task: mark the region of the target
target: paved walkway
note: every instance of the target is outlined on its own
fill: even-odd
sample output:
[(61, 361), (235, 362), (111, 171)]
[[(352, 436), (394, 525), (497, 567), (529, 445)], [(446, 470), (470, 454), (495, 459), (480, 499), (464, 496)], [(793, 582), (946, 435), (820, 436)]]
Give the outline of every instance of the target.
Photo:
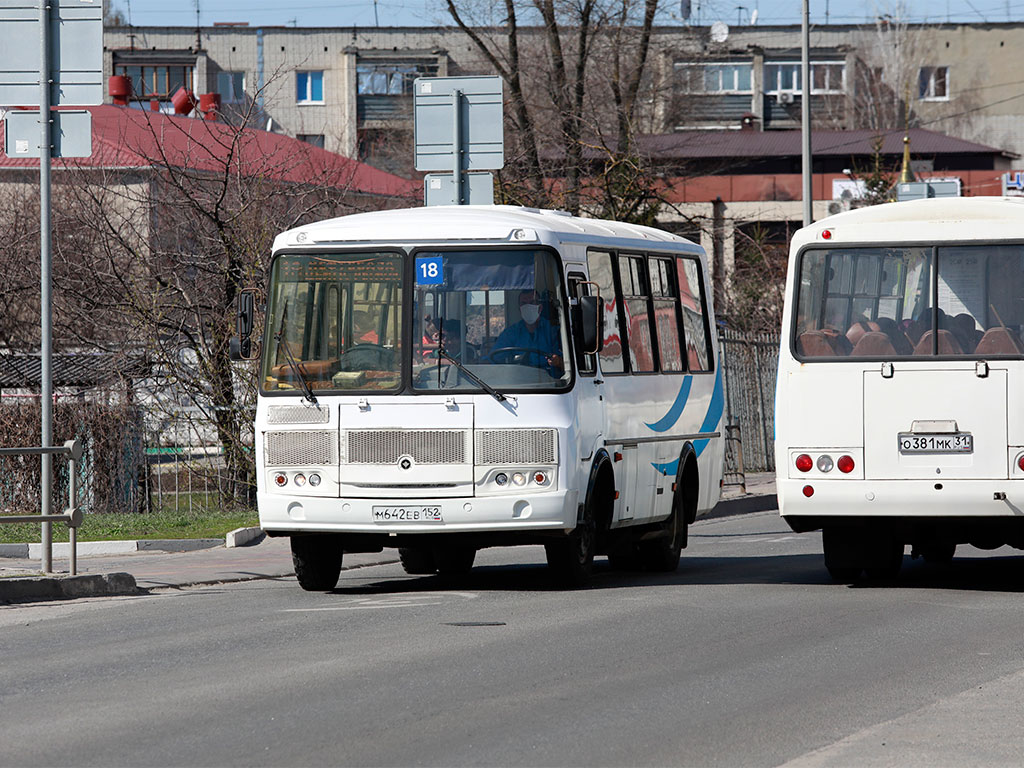
[[(255, 544), (231, 548), (220, 546), (183, 552), (143, 551), (113, 554), (78, 554), (78, 577), (69, 576), (69, 560), (55, 556), (52, 561), (53, 573), (46, 575), (40, 573), (39, 559), (0, 557), (0, 602), (123, 593), (134, 591), (133, 586), (142, 590), (180, 588), (192, 585), (287, 577), (293, 576), (289, 539), (285, 537), (275, 538), (264, 537)], [(738, 487), (725, 487), (722, 501), (708, 517), (747, 513), (775, 507), (774, 474), (747, 475), (747, 495), (740, 494)], [(346, 555), (343, 562), (346, 569), (398, 561), (397, 550), (387, 549), (380, 553)], [(134, 578), (134, 586), (128, 578), (110, 579), (111, 574), (127, 574)]]

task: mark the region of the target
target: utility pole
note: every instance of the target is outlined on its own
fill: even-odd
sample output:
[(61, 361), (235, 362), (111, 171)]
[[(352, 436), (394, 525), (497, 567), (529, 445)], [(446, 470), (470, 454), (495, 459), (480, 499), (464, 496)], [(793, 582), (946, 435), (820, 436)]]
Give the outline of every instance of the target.
[(809, 0), (802, 0), (801, 80), (802, 84), (801, 112), (802, 124), (802, 183), (803, 205), (803, 226), (809, 226), (813, 221), (812, 161), (811, 144), (810, 100), (811, 92), (809, 54)]
[[(40, 287), (41, 309), (41, 389), (40, 394), (41, 416), (41, 447), (46, 448), (53, 444), (52, 326), (51, 183), (51, 150), (50, 19), (49, 0), (40, 0), (40, 92), (39, 96), (40, 146), (40, 253), (41, 278)], [(41, 515), (52, 515), (52, 454), (44, 453), (41, 457)], [(52, 572), (52, 524), (45, 521), (42, 525), (41, 548), (41, 569), (47, 573)]]

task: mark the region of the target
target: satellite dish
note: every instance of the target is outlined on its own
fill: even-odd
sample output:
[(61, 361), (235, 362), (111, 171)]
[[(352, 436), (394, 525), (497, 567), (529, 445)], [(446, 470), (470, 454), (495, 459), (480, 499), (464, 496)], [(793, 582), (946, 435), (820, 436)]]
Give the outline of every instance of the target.
[(758, 16), (759, 12), (756, 8), (751, 14), (749, 22), (749, 26), (753, 26), (757, 24)]
[(729, 26), (720, 20), (715, 22), (711, 25), (710, 32), (710, 38), (713, 43), (724, 43), (727, 39), (729, 35)]

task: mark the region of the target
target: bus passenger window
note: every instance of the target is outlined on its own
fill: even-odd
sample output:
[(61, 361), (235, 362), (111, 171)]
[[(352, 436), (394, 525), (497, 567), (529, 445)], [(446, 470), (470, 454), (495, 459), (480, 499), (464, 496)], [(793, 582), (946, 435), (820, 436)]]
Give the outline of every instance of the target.
[(619, 325), (618, 307), (620, 299), (616, 291), (612, 271), (611, 254), (603, 251), (589, 251), (588, 256), (590, 279), (598, 285), (604, 306), (604, 335), (603, 346), (599, 354), (601, 370), (605, 374), (623, 373), (625, 369)]
[(642, 258), (634, 256), (620, 256), (618, 262), (623, 295), (623, 307), (625, 311), (627, 334), (630, 353), (630, 367), (632, 372), (639, 373), (655, 372), (655, 363), (652, 344), (647, 290)]
[(696, 372), (712, 370), (710, 354), (710, 333), (705, 305), (706, 298), (703, 288), (698, 260), (690, 258), (677, 258), (678, 276), (688, 370)]
[(667, 259), (656, 258), (649, 261), (652, 288), (654, 311), (661, 370), (665, 372), (682, 372), (684, 368), (680, 347), (679, 336), (680, 332), (678, 312), (678, 302), (675, 296), (675, 282), (672, 278), (672, 262)]

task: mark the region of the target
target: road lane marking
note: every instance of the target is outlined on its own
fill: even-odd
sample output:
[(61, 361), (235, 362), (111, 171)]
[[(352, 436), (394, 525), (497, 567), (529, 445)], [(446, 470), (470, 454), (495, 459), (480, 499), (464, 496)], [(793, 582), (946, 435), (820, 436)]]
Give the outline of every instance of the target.
[(353, 597), (344, 599), (343, 603), (316, 607), (283, 609), (283, 612), (316, 612), (402, 608), (437, 605), (452, 601), (452, 598), (467, 600), (476, 599), (479, 594), (467, 592), (423, 592), (411, 594), (407, 593), (362, 597)]

